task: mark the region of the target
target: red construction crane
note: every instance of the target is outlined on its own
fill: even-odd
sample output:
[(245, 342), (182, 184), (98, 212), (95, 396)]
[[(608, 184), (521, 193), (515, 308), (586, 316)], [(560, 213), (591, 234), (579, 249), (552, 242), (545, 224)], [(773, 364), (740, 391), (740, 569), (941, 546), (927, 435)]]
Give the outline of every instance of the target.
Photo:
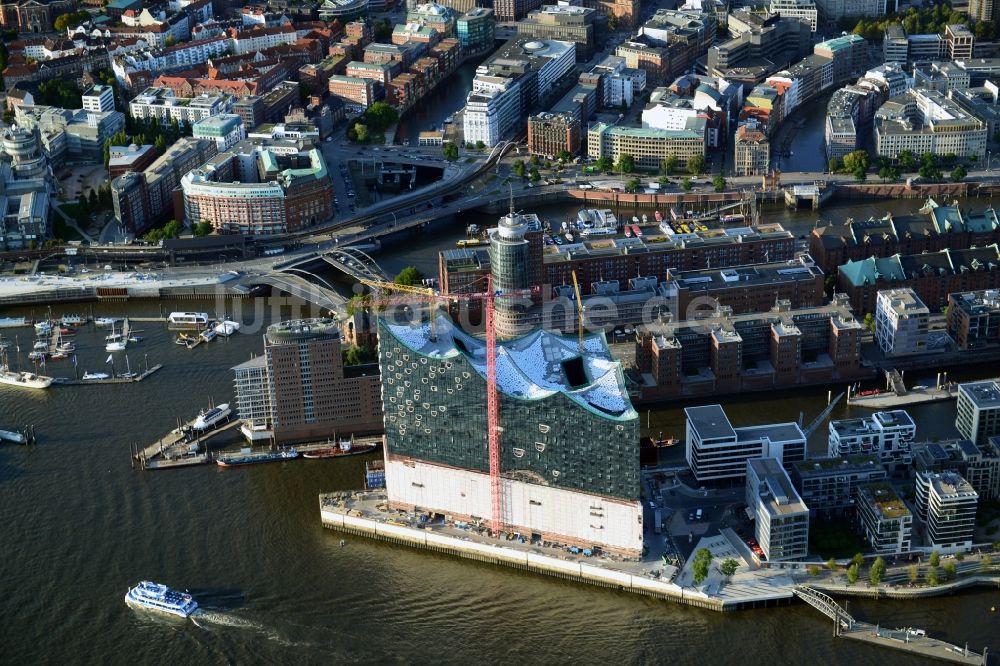
[[(409, 295), (401, 299), (378, 299), (369, 303), (374, 306), (404, 303), (408, 301), (435, 302), (441, 299), (457, 301), (483, 301), (486, 315), (486, 375), (487, 389), (488, 453), (492, 504), (491, 529), (495, 537), (506, 527), (503, 518), (503, 502), (501, 480), (501, 437), (500, 406), (497, 385), (497, 349), (495, 315), (495, 302), (497, 298), (531, 297), (533, 290), (519, 290), (507, 292), (497, 292), (493, 290), (492, 275), (486, 274), (487, 290), (483, 292), (436, 295), (432, 290), (404, 286), (386, 282), (361, 280), (363, 284), (376, 289), (405, 292)], [(433, 323), (434, 312), (429, 314)]]

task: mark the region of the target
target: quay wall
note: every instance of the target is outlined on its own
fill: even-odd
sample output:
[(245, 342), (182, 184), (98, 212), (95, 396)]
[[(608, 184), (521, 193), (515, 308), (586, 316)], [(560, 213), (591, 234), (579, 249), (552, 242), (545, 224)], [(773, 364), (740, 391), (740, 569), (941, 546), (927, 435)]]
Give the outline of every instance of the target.
[(1000, 588), (1000, 577), (993, 575), (977, 575), (961, 578), (954, 581), (941, 583), (932, 587), (903, 587), (889, 586), (867, 587), (823, 584), (822, 582), (809, 582), (809, 586), (815, 589), (831, 595), (860, 597), (872, 599), (910, 599), (927, 598), (947, 595), (970, 587), (983, 586)]
[(711, 598), (701, 592), (682, 588), (675, 584), (632, 575), (628, 573), (582, 562), (564, 560), (540, 554), (470, 541), (451, 536), (437, 534), (432, 531), (391, 524), (359, 516), (341, 513), (321, 508), (322, 525), (326, 528), (406, 546), (429, 550), (454, 556), (584, 583), (658, 598), (716, 611), (729, 611), (750, 605), (746, 602), (734, 603)]

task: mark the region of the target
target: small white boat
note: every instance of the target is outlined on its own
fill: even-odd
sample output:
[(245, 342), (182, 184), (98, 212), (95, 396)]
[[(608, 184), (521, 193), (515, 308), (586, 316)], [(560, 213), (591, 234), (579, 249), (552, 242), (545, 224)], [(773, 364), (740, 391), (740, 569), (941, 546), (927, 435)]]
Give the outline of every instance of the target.
[(48, 354), (44, 351), (36, 351), (29, 352), (28, 356), (29, 360), (35, 361), (38, 360), (44, 360)]
[(45, 389), (51, 386), (54, 378), (27, 372), (16, 372), (12, 371), (5, 365), (0, 365), (0, 384), (8, 385), (22, 388), (41, 389)]
[(87, 323), (87, 318), (82, 316), (76, 315), (63, 315), (60, 321), (63, 326), (78, 326), (83, 325)]
[(143, 581), (129, 590), (125, 598), (126, 603), (131, 606), (169, 614), (184, 618), (189, 617), (199, 606), (190, 594), (175, 591), (164, 585), (148, 581)]
[(25, 317), (0, 317), (0, 328), (8, 328), (23, 327), (27, 326), (27, 321)]
[(208, 317), (207, 313), (201, 312), (171, 312), (167, 317), (168, 327), (179, 328), (192, 328), (199, 329), (208, 324)]
[(128, 342), (137, 343), (142, 341), (144, 339), (140, 336), (129, 336), (128, 341)]
[(51, 333), (53, 327), (51, 322), (47, 321), (42, 321), (40, 322), (36, 322), (34, 326), (36, 333), (44, 335)]
[(21, 433), (12, 431), (0, 430), (0, 441), (5, 441), (17, 444), (25, 444), (27, 440), (25, 436)]
[(640, 221), (638, 217), (634, 215), (632, 219), (633, 223), (638, 224)]
[(117, 374), (117, 378), (126, 379), (133, 379), (139, 377), (138, 373), (132, 372), (125, 372)]
[(67, 353), (75, 351), (75, 344), (71, 342), (63, 342), (56, 345), (56, 351), (64, 353)]
[(101, 380), (110, 378), (110, 375), (108, 373), (100, 372), (87, 372), (82, 376), (82, 380), (87, 381)]
[(33, 348), (35, 350), (44, 350), (48, 349), (49, 343), (44, 340), (38, 340), (34, 343)]
[(126, 343), (123, 341), (114, 341), (106, 344), (105, 351), (111, 352), (115, 352), (124, 351), (126, 348)]
[(99, 317), (94, 320), (95, 325), (100, 327), (104, 327), (113, 326), (117, 322), (121, 320), (120, 318), (110, 317)]
[(219, 336), (228, 337), (241, 329), (241, 323), (229, 320), (225, 320), (216, 325), (214, 330)]
[(204, 342), (210, 342), (216, 338), (217, 334), (213, 329), (207, 329), (200, 334), (200, 336)]
[(571, 243), (575, 241), (574, 235), (570, 232), (563, 234), (567, 241)]

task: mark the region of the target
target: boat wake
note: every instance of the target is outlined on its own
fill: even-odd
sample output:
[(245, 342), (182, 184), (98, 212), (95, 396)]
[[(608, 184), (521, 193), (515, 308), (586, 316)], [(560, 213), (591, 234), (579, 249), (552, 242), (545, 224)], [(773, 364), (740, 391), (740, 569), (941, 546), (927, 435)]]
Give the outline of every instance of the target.
[(239, 629), (256, 633), (278, 643), (290, 645), (289, 641), (273, 629), (255, 621), (227, 612), (202, 608), (198, 608), (189, 617), (193, 624), (203, 630), (208, 631), (222, 627)]

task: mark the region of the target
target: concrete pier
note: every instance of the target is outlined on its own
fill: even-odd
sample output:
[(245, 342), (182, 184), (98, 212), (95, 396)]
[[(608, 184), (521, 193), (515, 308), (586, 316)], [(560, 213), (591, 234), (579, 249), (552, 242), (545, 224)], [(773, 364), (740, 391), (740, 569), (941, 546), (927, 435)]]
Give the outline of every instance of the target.
[(986, 655), (981, 655), (959, 646), (925, 636), (916, 635), (905, 630), (892, 630), (861, 622), (856, 622), (853, 629), (841, 631), (840, 636), (872, 645), (889, 648), (909, 653), (920, 657), (961, 664), (980, 665), (988, 663)]
[(162, 364), (156, 364), (137, 376), (132, 378), (122, 377), (110, 377), (106, 379), (85, 380), (79, 379), (66, 379), (60, 378), (55, 381), (53, 385), (62, 386), (82, 386), (112, 384), (126, 384), (140, 382), (147, 378), (163, 367)]

